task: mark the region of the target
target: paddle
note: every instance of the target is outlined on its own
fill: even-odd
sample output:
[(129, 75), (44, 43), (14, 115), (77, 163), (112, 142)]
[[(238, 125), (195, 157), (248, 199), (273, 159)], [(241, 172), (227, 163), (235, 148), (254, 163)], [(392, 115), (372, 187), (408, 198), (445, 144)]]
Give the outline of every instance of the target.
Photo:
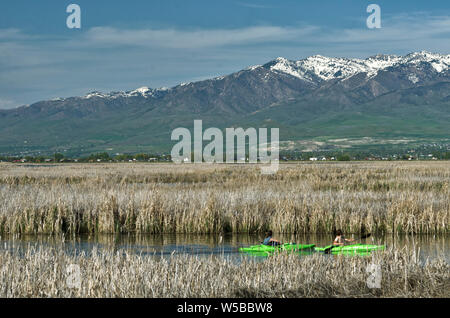
[[(267, 246), (278, 247), (282, 246), (289, 243), (282, 243), (274, 242), (271, 244)], [(264, 245), (263, 243), (265, 242), (261, 242), (262, 245)]]
[[(329, 254), (333, 248), (334, 247), (336, 247), (336, 245), (329, 245), (331, 246), (327, 246), (323, 251), (325, 254)], [(354, 240), (354, 242), (357, 241), (367, 238), (371, 236), (371, 233), (370, 233), (362, 235), (360, 238)]]

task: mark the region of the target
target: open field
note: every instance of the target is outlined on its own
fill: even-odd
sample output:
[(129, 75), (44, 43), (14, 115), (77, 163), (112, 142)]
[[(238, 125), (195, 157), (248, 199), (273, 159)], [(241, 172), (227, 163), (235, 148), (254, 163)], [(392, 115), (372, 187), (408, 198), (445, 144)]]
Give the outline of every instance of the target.
[(349, 233), (357, 233), (363, 230), (388, 233), (450, 233), (450, 162), (383, 162), (315, 163), (283, 164), (275, 175), (262, 175), (258, 167), (251, 165), (223, 165), (121, 164), (0, 165), (0, 234), (7, 234), (152, 233), (254, 233), (264, 231), (269, 228), (278, 233), (330, 233), (338, 227)]
[[(69, 255), (58, 249), (41, 247), (29, 247), (24, 255), (20, 255), (15, 251), (1, 251), (0, 256), (0, 297), (200, 297), (450, 297), (450, 266), (446, 261), (438, 259), (422, 264), (414, 251), (408, 250), (395, 251), (391, 250), (368, 257), (325, 256), (320, 254), (304, 257), (283, 254), (272, 256), (261, 262), (245, 259), (239, 265), (220, 257), (200, 258), (186, 255), (160, 259), (154, 257), (110, 251), (94, 252), (90, 255)], [(369, 288), (367, 281), (370, 274), (365, 271), (369, 264), (379, 264), (381, 271), (380, 288)], [(79, 266), (79, 275), (66, 271), (74, 265)]]

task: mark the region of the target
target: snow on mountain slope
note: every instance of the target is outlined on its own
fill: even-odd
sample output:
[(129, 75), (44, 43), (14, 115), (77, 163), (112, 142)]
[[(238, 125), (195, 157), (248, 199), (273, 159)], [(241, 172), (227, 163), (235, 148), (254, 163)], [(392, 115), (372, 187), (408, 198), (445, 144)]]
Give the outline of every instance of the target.
[(169, 89), (164, 87), (162, 88), (156, 89), (152, 89), (144, 86), (134, 90), (125, 92), (119, 92), (103, 93), (96, 91), (89, 93), (82, 98), (87, 99), (88, 99), (96, 97), (101, 98), (106, 98), (115, 99), (121, 97), (132, 97), (141, 96), (146, 98), (151, 97), (157, 96), (158, 93), (161, 93), (168, 90)]
[[(280, 57), (264, 65), (257, 65), (248, 67), (244, 70), (251, 72), (261, 68), (265, 68), (272, 72), (286, 74), (303, 80), (310, 83), (315, 84), (335, 79), (344, 80), (361, 73), (365, 73), (368, 79), (377, 75), (380, 71), (393, 66), (417, 66), (422, 63), (428, 63), (438, 74), (448, 70), (450, 65), (450, 55), (437, 54), (424, 51), (408, 54), (404, 56), (380, 54), (363, 59), (349, 58), (336, 58), (317, 55), (312, 56), (305, 59), (295, 61)], [(84, 99), (97, 98), (104, 98), (115, 99), (121, 97), (142, 97), (146, 98), (162, 96), (175, 88), (164, 88), (154, 89), (146, 87), (142, 87), (131, 91), (106, 93), (96, 92), (92, 92), (83, 97)], [(420, 78), (416, 74), (412, 73), (407, 75), (408, 79), (414, 84), (419, 82)], [(222, 80), (227, 76), (220, 76), (211, 80)], [(196, 83), (194, 82), (180, 84), (179, 86), (184, 86)], [(268, 74), (263, 75), (267, 78)]]
[(130, 95), (135, 95), (137, 94), (144, 95), (151, 91), (152, 90), (147, 87), (143, 87), (139, 88), (130, 92)]
[(448, 69), (450, 65), (450, 55), (435, 54), (424, 51), (421, 52), (411, 53), (405, 56), (405, 64), (417, 64), (422, 62), (426, 62), (430, 63), (437, 72), (440, 73)]
[(381, 54), (364, 59), (332, 58), (326, 57), (319, 55), (312, 56), (302, 60), (293, 61), (280, 57), (275, 60), (270, 66), (270, 70), (277, 72), (281, 72), (311, 82), (315, 82), (315, 78), (325, 81), (336, 79), (346, 79), (360, 73), (366, 73), (369, 78), (377, 75), (379, 71), (392, 66), (401, 65), (416, 65), (422, 62), (430, 63), (435, 70), (439, 73), (449, 69), (450, 63), (450, 55), (435, 54), (427, 52), (419, 52), (409, 54), (405, 56), (385, 55)]

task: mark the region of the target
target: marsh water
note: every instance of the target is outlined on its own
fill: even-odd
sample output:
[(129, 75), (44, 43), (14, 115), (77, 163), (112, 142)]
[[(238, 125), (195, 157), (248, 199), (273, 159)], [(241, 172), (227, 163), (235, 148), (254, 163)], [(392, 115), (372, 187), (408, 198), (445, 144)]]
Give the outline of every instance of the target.
[[(156, 235), (101, 235), (93, 236), (83, 235), (75, 237), (68, 237), (35, 235), (0, 237), (0, 250), (15, 250), (22, 252), (33, 246), (42, 246), (62, 249), (68, 253), (91, 253), (93, 249), (99, 250), (120, 251), (157, 257), (168, 257), (172, 255), (187, 254), (201, 257), (214, 255), (238, 260), (244, 257), (254, 258), (254, 256), (238, 252), (239, 247), (260, 244), (263, 238), (261, 235), (194, 235), (177, 234)], [(429, 235), (389, 235), (379, 236), (375, 235), (357, 242), (368, 244), (385, 244), (388, 248), (392, 247), (396, 249), (415, 249), (423, 260), (443, 257), (450, 263), (450, 236), (446, 235), (437, 236)], [(318, 246), (325, 246), (331, 244), (333, 238), (329, 235), (315, 235), (279, 235), (275, 237), (283, 242), (293, 242), (303, 244), (314, 244)]]

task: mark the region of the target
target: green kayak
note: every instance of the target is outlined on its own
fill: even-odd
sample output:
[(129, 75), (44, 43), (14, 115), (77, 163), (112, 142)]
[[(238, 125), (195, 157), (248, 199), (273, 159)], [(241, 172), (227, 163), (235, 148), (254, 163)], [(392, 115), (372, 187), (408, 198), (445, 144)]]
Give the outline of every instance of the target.
[[(374, 251), (380, 250), (384, 250), (386, 246), (384, 245), (359, 244), (351, 244), (353, 245), (337, 246), (332, 248), (331, 251), (332, 254), (341, 254), (362, 253), (368, 253)], [(331, 244), (330, 246), (322, 247), (315, 247), (315, 251), (323, 252), (325, 250), (331, 247)]]
[(300, 251), (308, 251), (306, 250), (313, 251), (316, 245), (312, 244), (302, 244), (286, 243), (277, 246), (273, 246), (263, 245), (263, 244), (246, 247), (239, 248), (240, 253), (241, 252), (262, 252), (262, 253), (266, 252), (285, 251), (293, 252)]

